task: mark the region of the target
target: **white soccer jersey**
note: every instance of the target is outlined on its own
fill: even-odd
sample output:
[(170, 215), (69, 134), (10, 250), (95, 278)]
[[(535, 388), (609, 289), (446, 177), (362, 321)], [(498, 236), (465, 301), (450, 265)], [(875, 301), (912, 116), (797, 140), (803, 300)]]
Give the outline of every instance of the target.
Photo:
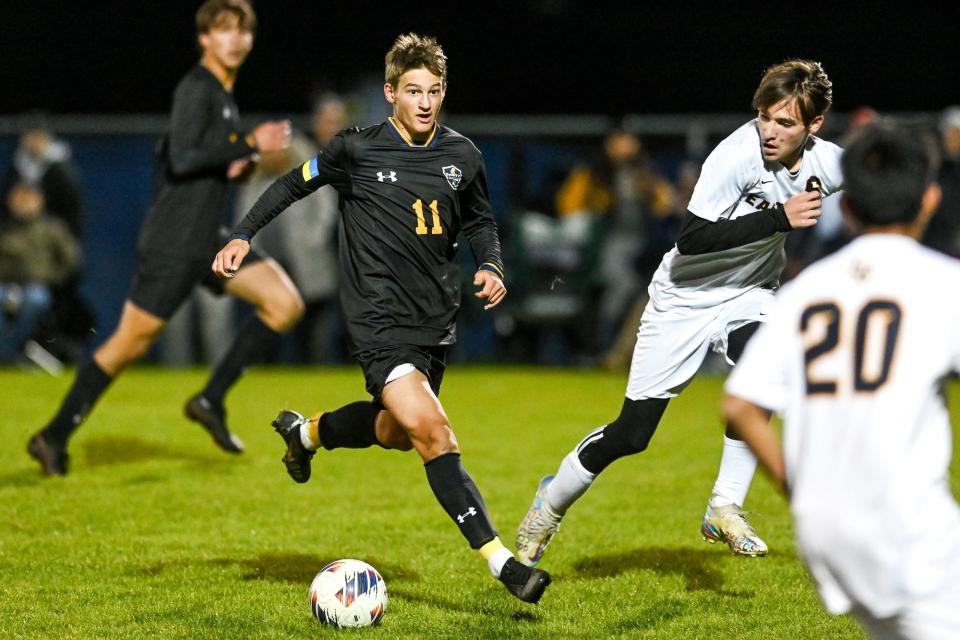
[[(712, 222), (722, 219), (732, 219), (780, 204), (804, 190), (808, 177), (819, 177), (824, 196), (842, 189), (840, 161), (842, 149), (830, 142), (809, 135), (799, 169), (793, 174), (778, 162), (766, 163), (762, 159), (760, 138), (755, 119), (740, 127), (720, 143), (706, 159), (688, 207), (690, 212)], [(778, 233), (747, 245), (700, 255), (682, 255), (675, 247), (665, 255), (650, 287), (651, 295), (659, 304), (701, 307), (708, 307), (723, 303), (752, 288), (776, 283), (785, 264), (783, 248), (786, 233)]]
[(862, 236), (837, 253), (813, 265), (780, 291), (772, 318), (759, 329), (726, 383), (727, 392), (781, 413), (784, 420), (784, 453), (798, 543), (829, 612), (842, 613), (859, 604), (879, 618), (893, 615), (912, 602), (932, 598), (960, 577), (960, 511), (950, 492), (947, 473), (951, 455), (951, 432), (942, 384), (950, 371), (960, 371), (960, 297), (954, 294), (960, 279), (960, 263), (927, 249), (907, 237), (888, 233)]

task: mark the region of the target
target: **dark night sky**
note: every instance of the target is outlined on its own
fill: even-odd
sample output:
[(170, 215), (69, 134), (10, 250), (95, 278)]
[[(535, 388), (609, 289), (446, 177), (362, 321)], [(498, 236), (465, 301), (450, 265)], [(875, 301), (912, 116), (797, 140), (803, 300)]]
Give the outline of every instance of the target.
[[(797, 55), (821, 60), (835, 84), (835, 109), (846, 112), (864, 103), (883, 111), (927, 111), (960, 102), (960, 3), (902, 3), (888, 10), (794, 2), (714, 2), (710, 8), (682, 1), (639, 3), (562, 0), (534, 0), (530, 2), (346, 2), (259, 0), (256, 5), (261, 25), (254, 51), (241, 73), (236, 92), (244, 112), (305, 112), (309, 90), (320, 83), (343, 91), (366, 73), (382, 74), (382, 56), (398, 33), (411, 30), (438, 36), (450, 59), (448, 108), (460, 113), (599, 113), (739, 112), (748, 110), (751, 94), (765, 66)], [(192, 16), (199, 2), (120, 2), (4, 1), (0, 13), (0, 63), (6, 83), (0, 97), (0, 113), (12, 114), (39, 107), (58, 113), (167, 112), (172, 87), (196, 59)]]

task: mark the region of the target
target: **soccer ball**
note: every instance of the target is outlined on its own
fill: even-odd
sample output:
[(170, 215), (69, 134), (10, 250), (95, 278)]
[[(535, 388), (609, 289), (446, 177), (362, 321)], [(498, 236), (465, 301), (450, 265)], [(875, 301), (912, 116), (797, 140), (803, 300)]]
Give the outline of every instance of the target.
[(328, 564), (316, 575), (309, 589), (309, 602), (314, 616), (322, 623), (335, 627), (360, 627), (378, 624), (387, 610), (388, 599), (385, 581), (377, 570), (363, 561), (352, 559), (341, 559)]

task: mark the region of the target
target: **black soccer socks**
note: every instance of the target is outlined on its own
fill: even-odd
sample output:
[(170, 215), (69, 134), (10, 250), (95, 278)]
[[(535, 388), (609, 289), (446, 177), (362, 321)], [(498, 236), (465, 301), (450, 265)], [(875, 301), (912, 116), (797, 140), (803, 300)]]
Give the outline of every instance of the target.
[(619, 417), (613, 422), (592, 432), (582, 439), (576, 449), (579, 461), (588, 472), (599, 475), (614, 460), (646, 450), (670, 399), (652, 399), (631, 400), (625, 397)]
[(99, 367), (95, 360), (91, 359), (79, 367), (73, 384), (63, 401), (57, 413), (43, 431), (44, 437), (51, 441), (64, 445), (75, 430), (85, 419), (99, 398), (109, 386), (113, 378)]
[(218, 406), (223, 404), (225, 394), (241, 375), (246, 367), (263, 359), (274, 351), (279, 341), (280, 335), (261, 321), (258, 316), (252, 315), (241, 327), (230, 348), (214, 369), (208, 382), (201, 394), (211, 405)]
[(378, 443), (375, 431), (376, 420), (377, 416), (382, 409), (381, 405), (368, 401), (359, 401), (344, 406), (332, 412), (323, 413), (319, 420), (318, 433), (321, 445), (328, 450), (339, 448), (366, 448)]
[(473, 549), (478, 549), (495, 538), (496, 534), (479, 491), (475, 484), (462, 466), (459, 453), (446, 453), (426, 463), (425, 468), (429, 484), (440, 504), (457, 525)]

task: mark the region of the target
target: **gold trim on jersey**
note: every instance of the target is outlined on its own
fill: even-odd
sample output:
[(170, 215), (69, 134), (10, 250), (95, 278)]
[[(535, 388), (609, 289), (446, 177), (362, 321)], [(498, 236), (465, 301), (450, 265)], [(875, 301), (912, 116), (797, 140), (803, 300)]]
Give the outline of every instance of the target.
[(426, 141), (422, 144), (415, 143), (404, 128), (395, 120), (393, 116), (389, 116), (388, 121), (407, 144), (412, 147), (425, 147), (430, 145), (436, 135), (438, 128), (436, 121)]
[(481, 267), (487, 266), (492, 267), (493, 271), (502, 279), (500, 280), (504, 279), (504, 275), (501, 269), (496, 264), (489, 262), (485, 262), (481, 264)]

